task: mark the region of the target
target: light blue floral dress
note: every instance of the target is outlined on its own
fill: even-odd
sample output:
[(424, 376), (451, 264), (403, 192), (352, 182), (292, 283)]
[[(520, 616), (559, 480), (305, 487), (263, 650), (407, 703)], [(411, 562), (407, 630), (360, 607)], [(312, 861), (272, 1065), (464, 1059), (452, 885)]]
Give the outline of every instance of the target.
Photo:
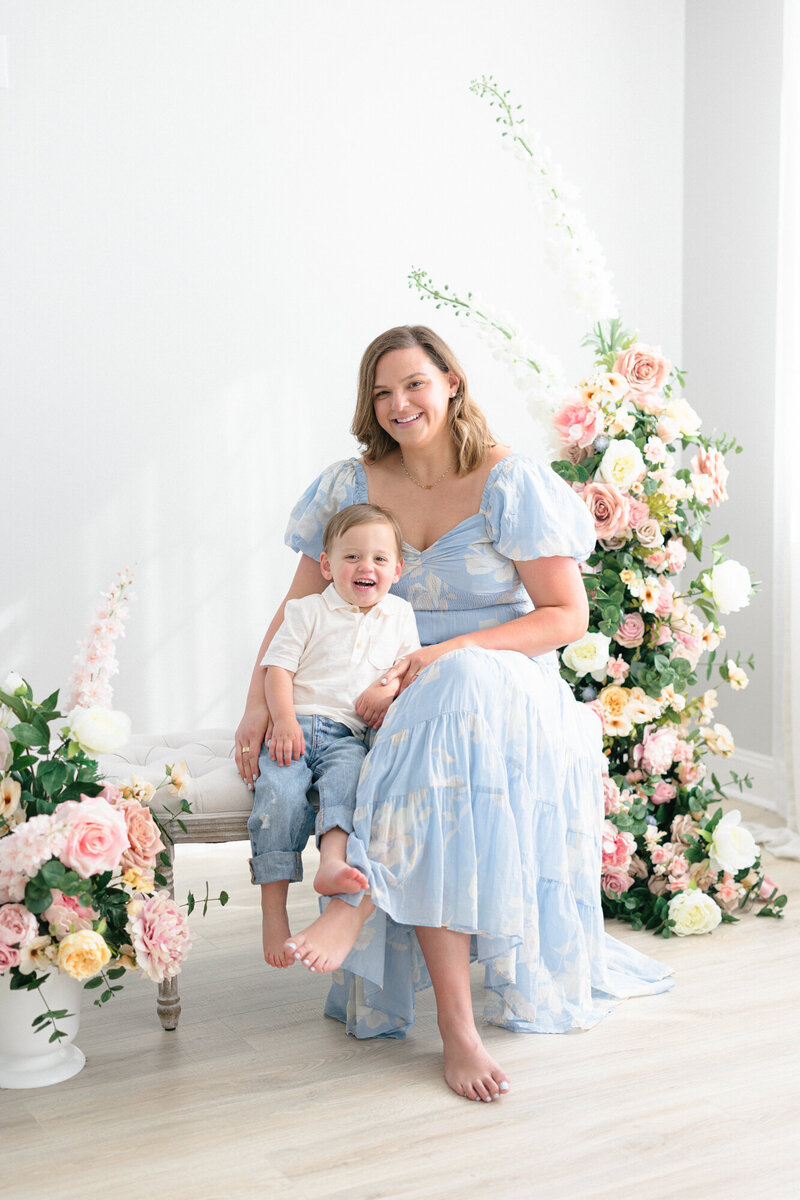
[[(669, 989), (668, 968), (604, 934), (600, 897), (602, 801), (600, 725), (560, 678), (555, 652), (531, 659), (518, 652), (471, 649), (450, 652), (429, 666), (391, 707), (362, 769), (347, 859), (367, 875), (375, 908), (342, 970), (335, 973), (325, 1009), (357, 1037), (403, 1037), (413, 1023), (415, 992), (430, 983), (413, 925), (444, 927), (472, 934), (472, 955), (485, 967), (485, 1020), (513, 1030), (551, 1033), (593, 1026), (622, 997)], [(594, 548), (595, 534), (587, 508), (549, 467), (512, 453), (490, 471), (478, 513), (462, 521), (423, 552), (405, 543), (403, 576), (391, 591), (412, 602), (423, 646), (496, 625), (531, 611), (533, 607), (513, 563), (557, 554), (583, 560)], [(334, 464), (310, 485), (294, 508), (285, 539), (289, 546), (319, 560), (325, 523), (339, 508), (368, 500), (365, 472), (356, 458)]]

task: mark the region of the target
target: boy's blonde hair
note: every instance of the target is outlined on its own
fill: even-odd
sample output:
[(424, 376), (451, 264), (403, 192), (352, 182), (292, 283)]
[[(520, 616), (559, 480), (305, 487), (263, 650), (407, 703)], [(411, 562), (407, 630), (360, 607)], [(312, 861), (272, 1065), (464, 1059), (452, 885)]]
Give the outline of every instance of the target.
[(392, 529), (395, 539), (398, 560), (403, 558), (401, 530), (395, 518), (389, 511), (374, 504), (364, 503), (346, 506), (327, 521), (323, 534), (323, 548), (325, 553), (329, 555), (336, 540), (352, 528), (360, 525), (376, 523), (385, 524)]
[(448, 421), (457, 456), (457, 475), (467, 474), (481, 463), (486, 450), (495, 444), (483, 414), (470, 395), (465, 374), (450, 348), (434, 331), (422, 325), (407, 325), (393, 328), (380, 335), (367, 347), (360, 364), (357, 402), (351, 431), (363, 447), (368, 461), (375, 463), (397, 448), (397, 442), (379, 425), (375, 415), (373, 396), (377, 363), (383, 355), (393, 350), (420, 347), (436, 368), (444, 374), (451, 372), (459, 378), (458, 388), (448, 405)]

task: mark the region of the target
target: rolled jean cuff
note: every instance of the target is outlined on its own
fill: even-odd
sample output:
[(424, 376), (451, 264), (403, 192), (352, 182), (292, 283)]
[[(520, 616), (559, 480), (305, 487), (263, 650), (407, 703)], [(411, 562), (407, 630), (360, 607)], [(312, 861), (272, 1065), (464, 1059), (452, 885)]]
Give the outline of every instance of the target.
[(320, 806), (316, 819), (316, 845), (319, 850), (321, 836), (335, 828), (341, 829), (349, 836), (353, 830), (353, 806), (340, 806), (327, 804)]
[(291, 881), (301, 881), (303, 877), (302, 857), (300, 853), (284, 851), (270, 851), (253, 857), (249, 861), (252, 882), (257, 885), (286, 880)]

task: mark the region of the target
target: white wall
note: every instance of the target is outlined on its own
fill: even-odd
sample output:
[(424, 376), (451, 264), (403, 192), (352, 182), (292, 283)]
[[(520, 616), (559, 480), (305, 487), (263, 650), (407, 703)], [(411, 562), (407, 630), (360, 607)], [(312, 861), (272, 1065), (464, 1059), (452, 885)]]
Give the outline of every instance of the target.
[(718, 716), (734, 730), (738, 744), (752, 755), (744, 765), (756, 769), (756, 790), (769, 797), (768, 773), (775, 716), (772, 695), (773, 464), (775, 428), (775, 363), (780, 94), (782, 67), (782, 0), (694, 0), (686, 8), (686, 72), (684, 302), (684, 364), (688, 371), (687, 392), (704, 417), (704, 426), (732, 433), (744, 446), (743, 454), (730, 458), (729, 501), (721, 507), (712, 525), (713, 537), (731, 532), (727, 555), (745, 563), (763, 587), (748, 609), (727, 619), (728, 650), (755, 654), (757, 668), (746, 691), (733, 696), (724, 687)]
[(490, 111), (467, 90), (472, 76), (491, 71), (521, 102), (582, 194), (584, 208), (608, 254), (627, 319), (678, 361), (682, 358), (682, 186), (684, 4), (671, 0), (499, 0), (279, 3), (273, 0), (37, 0), (0, 4), (0, 33), (8, 36), (10, 90), (0, 91), (0, 204), (4, 517), (4, 575), (0, 601), (0, 664), (26, 673), (39, 695), (64, 682), (98, 594), (122, 565), (138, 563), (136, 590), (114, 698), (141, 730), (236, 724), (257, 643), (294, 569), (281, 537), (289, 507), (305, 483), (327, 463), (354, 450), (348, 431), (358, 359), (368, 340), (390, 324), (421, 320), (436, 324), (466, 362), (495, 432), (523, 450), (537, 449), (534, 428), (499, 364), (455, 321), (419, 301), (405, 286), (408, 267), (422, 264), (440, 281), (480, 291), (580, 372), (586, 360), (578, 345), (583, 331), (543, 263), (542, 232), (518, 164), (501, 152)]

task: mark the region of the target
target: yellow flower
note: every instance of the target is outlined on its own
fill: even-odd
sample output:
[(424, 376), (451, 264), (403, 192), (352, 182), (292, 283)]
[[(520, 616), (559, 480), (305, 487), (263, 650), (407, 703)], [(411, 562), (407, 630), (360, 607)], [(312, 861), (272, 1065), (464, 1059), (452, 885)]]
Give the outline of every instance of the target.
[(135, 892), (150, 894), (156, 889), (152, 878), (146, 875), (137, 867), (131, 867), (122, 875), (122, 881)]
[(58, 957), (58, 968), (78, 980), (87, 979), (97, 974), (110, 961), (111, 955), (105, 940), (98, 932), (91, 930), (82, 930), (68, 934), (60, 943)]

